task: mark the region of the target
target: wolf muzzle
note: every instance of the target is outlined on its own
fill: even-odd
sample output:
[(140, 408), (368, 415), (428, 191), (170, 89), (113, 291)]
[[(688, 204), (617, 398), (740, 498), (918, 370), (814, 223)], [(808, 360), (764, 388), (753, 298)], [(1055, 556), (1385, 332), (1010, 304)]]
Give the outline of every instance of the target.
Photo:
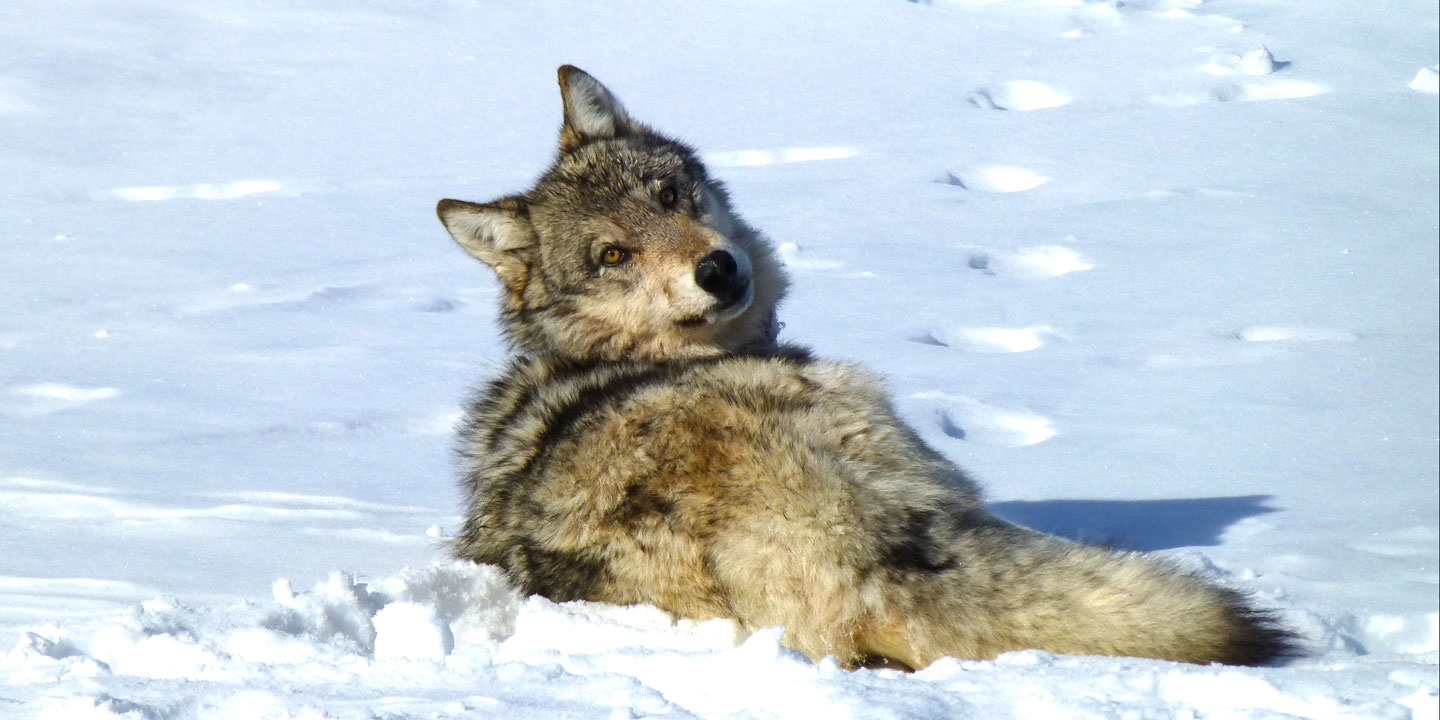
[(734, 256), (726, 250), (715, 250), (702, 258), (697, 265), (695, 272), (695, 282), (705, 291), (720, 301), (722, 307), (729, 307), (745, 298), (749, 289), (750, 279), (747, 273), (742, 273)]

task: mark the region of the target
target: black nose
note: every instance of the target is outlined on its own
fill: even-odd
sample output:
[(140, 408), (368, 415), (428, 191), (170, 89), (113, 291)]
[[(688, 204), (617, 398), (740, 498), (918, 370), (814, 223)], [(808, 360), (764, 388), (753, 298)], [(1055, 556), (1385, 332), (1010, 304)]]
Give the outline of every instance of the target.
[(735, 259), (728, 251), (716, 250), (703, 257), (696, 267), (695, 278), (698, 285), (707, 292), (726, 302), (736, 299), (744, 290), (744, 284), (738, 276), (738, 268)]

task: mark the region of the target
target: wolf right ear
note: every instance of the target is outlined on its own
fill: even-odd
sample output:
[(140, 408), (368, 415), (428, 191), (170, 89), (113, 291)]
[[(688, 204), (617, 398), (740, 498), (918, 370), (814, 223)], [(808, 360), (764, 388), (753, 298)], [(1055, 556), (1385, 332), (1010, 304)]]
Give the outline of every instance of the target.
[(479, 204), (450, 199), (440, 200), (437, 206), (437, 214), (445, 228), (463, 249), (492, 268), (510, 295), (517, 299), (524, 289), (529, 277), (528, 259), (538, 242), (523, 199), (516, 197), (507, 197), (489, 203)]
[(568, 153), (593, 140), (621, 137), (645, 131), (644, 126), (632, 121), (621, 104), (608, 89), (593, 77), (576, 67), (565, 65), (557, 69), (562, 98), (564, 115), (560, 138), (560, 152)]

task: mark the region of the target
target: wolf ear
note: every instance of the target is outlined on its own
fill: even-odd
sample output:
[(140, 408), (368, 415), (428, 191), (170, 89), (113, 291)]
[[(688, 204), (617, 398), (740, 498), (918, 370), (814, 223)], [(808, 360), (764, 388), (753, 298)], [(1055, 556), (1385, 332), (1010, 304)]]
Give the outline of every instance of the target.
[(525, 287), (529, 276), (528, 259), (538, 242), (523, 199), (516, 197), (507, 197), (483, 205), (451, 199), (441, 200), (437, 206), (437, 214), (445, 228), (463, 249), (492, 268), (505, 286), (508, 293), (518, 299)]
[(566, 64), (557, 69), (562, 98), (564, 118), (560, 135), (560, 151), (568, 153), (593, 140), (621, 137), (643, 131), (644, 127), (631, 121), (621, 103), (598, 81), (581, 69)]

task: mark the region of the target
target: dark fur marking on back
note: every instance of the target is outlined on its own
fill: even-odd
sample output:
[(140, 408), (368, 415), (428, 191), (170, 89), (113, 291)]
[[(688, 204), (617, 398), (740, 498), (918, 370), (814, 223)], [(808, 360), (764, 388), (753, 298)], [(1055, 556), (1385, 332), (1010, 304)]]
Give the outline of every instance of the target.
[(882, 551), (882, 558), (887, 567), (898, 570), (937, 573), (953, 568), (957, 565), (958, 559), (945, 551), (943, 544), (932, 535), (932, 528), (939, 522), (944, 522), (944, 517), (932, 510), (912, 511), (906, 516), (903, 526), (897, 529), (896, 534), (887, 538), (888, 542)]
[(651, 517), (666, 518), (675, 511), (675, 503), (670, 499), (652, 490), (640, 483), (631, 483), (626, 487), (624, 500), (609, 513), (610, 521), (623, 526), (635, 526), (645, 519)]
[[(543, 387), (552, 386), (570, 381), (594, 370), (594, 364), (586, 364), (571, 362), (551, 362), (548, 368), (548, 374), (542, 379), (532, 379), (518, 396), (513, 398), (509, 410), (498, 418), (487, 418), (486, 423), (495, 427), (495, 432), (491, 435), (487, 449), (493, 453), (505, 437), (504, 429), (512, 425), (520, 418), (531, 410)], [(497, 385), (504, 387), (503, 381), (497, 381)]]
[(544, 428), (532, 445), (534, 453), (520, 470), (521, 474), (542, 472), (556, 444), (581, 420), (603, 408), (613, 406), (665, 377), (668, 373), (663, 368), (651, 368), (635, 372), (624, 373), (599, 384), (586, 387), (575, 400), (558, 409), (548, 417)]
[(539, 392), (541, 386), (537, 383), (533, 383), (526, 386), (518, 396), (512, 399), (510, 409), (500, 417), (488, 420), (487, 424), (491, 425), (492, 432), (487, 443), (487, 451), (494, 452), (506, 436), (506, 429), (510, 427), (524, 414), (529, 411)]
[(591, 385), (582, 390), (574, 401), (554, 411), (546, 418), (545, 427), (532, 444), (533, 453), (519, 471), (520, 475), (537, 475), (543, 472), (553, 453), (557, 443), (568, 435), (576, 424), (604, 409), (614, 407), (647, 389), (669, 382), (696, 367), (716, 364), (729, 358), (722, 356), (684, 362), (649, 365), (613, 365), (598, 362), (592, 369), (615, 368), (615, 374), (610, 377), (593, 377), (597, 384)]

